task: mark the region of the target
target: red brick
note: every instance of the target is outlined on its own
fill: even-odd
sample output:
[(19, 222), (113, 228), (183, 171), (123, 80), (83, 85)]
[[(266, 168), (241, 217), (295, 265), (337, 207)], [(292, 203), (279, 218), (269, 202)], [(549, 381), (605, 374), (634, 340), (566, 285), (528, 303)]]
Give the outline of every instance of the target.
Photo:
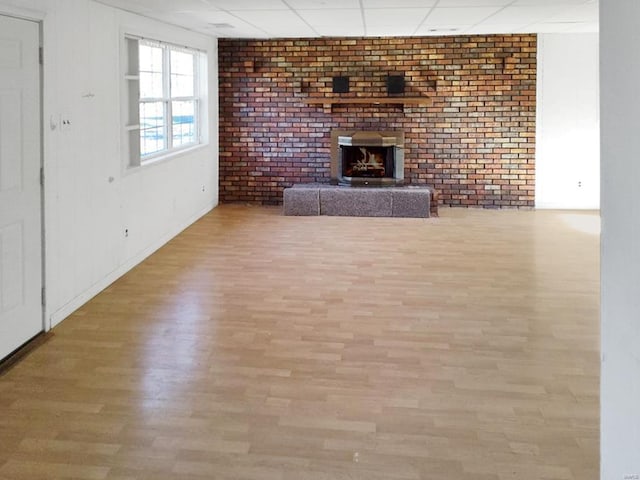
[[(446, 37), (255, 40), (219, 40), (220, 83), (220, 197), (223, 202), (241, 201), (273, 205), (281, 202), (283, 188), (294, 183), (329, 181), (331, 129), (402, 129), (405, 133), (405, 177), (408, 183), (433, 185), (439, 192), (439, 204), (493, 208), (532, 207), (534, 203), (536, 40), (535, 35), (476, 36)], [(386, 74), (403, 71), (406, 78), (406, 95), (433, 95), (432, 106), (401, 109), (386, 105), (336, 105), (331, 112), (301, 103), (301, 97), (386, 96)], [(331, 93), (332, 75), (350, 75), (351, 92), (346, 94)]]

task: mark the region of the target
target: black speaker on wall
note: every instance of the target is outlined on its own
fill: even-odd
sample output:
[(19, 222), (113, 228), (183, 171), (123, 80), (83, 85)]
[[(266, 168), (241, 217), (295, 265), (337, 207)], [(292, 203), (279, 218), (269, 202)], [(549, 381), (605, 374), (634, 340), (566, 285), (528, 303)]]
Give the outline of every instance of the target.
[(349, 76), (333, 76), (333, 93), (349, 93)]
[(389, 75), (387, 78), (387, 94), (403, 94), (405, 90), (405, 79), (404, 75)]

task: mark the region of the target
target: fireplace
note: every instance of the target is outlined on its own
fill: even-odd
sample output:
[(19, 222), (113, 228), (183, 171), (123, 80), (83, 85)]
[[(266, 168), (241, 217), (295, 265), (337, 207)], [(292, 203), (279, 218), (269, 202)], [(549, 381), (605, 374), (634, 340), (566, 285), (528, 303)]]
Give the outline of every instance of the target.
[(393, 186), (402, 185), (404, 178), (404, 133), (397, 131), (353, 131), (333, 130), (332, 135), (332, 156), (331, 169), (332, 183), (341, 185), (354, 186)]

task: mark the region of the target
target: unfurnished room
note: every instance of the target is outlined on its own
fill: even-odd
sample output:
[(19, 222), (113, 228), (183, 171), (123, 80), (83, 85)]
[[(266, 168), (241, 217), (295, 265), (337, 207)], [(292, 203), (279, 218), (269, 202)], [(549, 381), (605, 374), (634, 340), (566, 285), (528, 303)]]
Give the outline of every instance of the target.
[(635, 61), (640, 2), (625, 0), (0, 0), (0, 479), (173, 480), (351, 479), (372, 480), (640, 480), (640, 203), (637, 196), (640, 62)]

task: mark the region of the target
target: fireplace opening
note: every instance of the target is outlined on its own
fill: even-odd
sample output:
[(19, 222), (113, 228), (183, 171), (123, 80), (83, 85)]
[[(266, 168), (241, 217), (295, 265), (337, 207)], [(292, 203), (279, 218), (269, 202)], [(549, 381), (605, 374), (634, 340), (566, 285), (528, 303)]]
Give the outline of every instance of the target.
[(341, 131), (332, 131), (332, 161), (331, 165), (332, 181), (340, 185), (357, 186), (391, 186), (402, 185), (404, 177), (404, 134), (400, 131), (357, 131), (353, 132)]
[(368, 147), (364, 146), (358, 147), (341, 145), (343, 176), (348, 177), (375, 178), (394, 178), (394, 147)]

